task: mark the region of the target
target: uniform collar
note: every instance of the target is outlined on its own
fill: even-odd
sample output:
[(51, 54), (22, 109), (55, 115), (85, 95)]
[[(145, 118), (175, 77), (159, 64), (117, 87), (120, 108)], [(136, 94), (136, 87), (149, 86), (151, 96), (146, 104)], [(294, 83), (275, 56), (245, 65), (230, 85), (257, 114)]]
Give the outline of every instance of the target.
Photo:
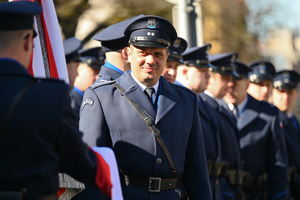
[(213, 95), (210, 91), (206, 90), (205, 89), (204, 93), (215, 100), (220, 106), (221, 104), (220, 103), (220, 99), (219, 99)]
[[(146, 88), (146, 86), (144, 85), (135, 78), (132, 72), (131, 71), (131, 75), (134, 80), (138, 85), (140, 89), (144, 92), (144, 91)], [(159, 80), (153, 87), (155, 90), (155, 94), (156, 96), (158, 91), (159, 85)]]
[(23, 66), (17, 61), (13, 59), (9, 58), (0, 58), (0, 74), (13, 74), (26, 75), (30, 76), (30, 75), (27, 70), (26, 70), (24, 66)]

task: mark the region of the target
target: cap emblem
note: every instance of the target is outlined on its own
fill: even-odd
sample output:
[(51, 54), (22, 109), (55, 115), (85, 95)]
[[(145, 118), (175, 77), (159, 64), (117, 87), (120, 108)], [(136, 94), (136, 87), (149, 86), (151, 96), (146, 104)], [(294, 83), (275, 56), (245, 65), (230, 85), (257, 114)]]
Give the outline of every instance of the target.
[(157, 28), (156, 27), (156, 20), (153, 18), (149, 18), (148, 20), (147, 27), (151, 29)]
[(258, 67), (259, 69), (259, 73), (261, 74), (265, 74), (266, 72), (266, 68), (264, 64), (265, 63), (260, 63)]
[(249, 78), (251, 82), (253, 82), (257, 79), (257, 75), (256, 74), (252, 74), (252, 76), (251, 74)]
[(176, 39), (173, 44), (173, 45), (175, 48), (179, 48), (181, 41), (180, 39)]

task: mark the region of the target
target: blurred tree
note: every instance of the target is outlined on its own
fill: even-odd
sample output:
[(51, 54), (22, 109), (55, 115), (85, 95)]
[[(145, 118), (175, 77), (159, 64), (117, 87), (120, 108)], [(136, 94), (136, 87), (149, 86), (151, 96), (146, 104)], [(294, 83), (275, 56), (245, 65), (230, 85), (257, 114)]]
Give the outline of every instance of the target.
[(212, 43), (212, 48), (211, 53), (222, 53), (236, 51), (239, 55), (239, 59), (244, 62), (247, 63), (255, 59), (261, 58), (257, 51), (256, 44), (256, 38), (252, 38), (247, 32), (245, 17), (248, 12), (247, 8), (243, 0), (228, 0), (224, 1), (220, 0), (203, 0), (201, 2), (203, 14), (203, 29), (204, 43)]

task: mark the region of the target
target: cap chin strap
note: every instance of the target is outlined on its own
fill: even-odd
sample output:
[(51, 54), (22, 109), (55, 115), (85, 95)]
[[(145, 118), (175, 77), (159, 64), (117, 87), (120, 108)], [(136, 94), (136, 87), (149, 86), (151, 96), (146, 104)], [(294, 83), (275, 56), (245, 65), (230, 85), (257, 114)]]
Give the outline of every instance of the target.
[(134, 37), (129, 40), (129, 43), (133, 45), (136, 45), (134, 44), (138, 45), (139, 42), (154, 42), (163, 44), (169, 47), (170, 47), (170, 42), (167, 41), (163, 39), (159, 38), (149, 37), (145, 37), (141, 36), (139, 37)]

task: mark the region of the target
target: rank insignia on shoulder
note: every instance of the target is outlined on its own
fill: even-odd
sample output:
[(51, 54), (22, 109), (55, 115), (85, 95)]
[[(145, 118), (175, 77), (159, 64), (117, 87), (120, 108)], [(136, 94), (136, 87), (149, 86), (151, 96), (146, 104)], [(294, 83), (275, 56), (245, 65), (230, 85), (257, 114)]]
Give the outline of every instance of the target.
[(86, 105), (90, 104), (88, 105), (93, 106), (94, 100), (88, 98), (87, 100), (86, 98), (83, 104), (82, 109), (86, 106), (84, 105)]

